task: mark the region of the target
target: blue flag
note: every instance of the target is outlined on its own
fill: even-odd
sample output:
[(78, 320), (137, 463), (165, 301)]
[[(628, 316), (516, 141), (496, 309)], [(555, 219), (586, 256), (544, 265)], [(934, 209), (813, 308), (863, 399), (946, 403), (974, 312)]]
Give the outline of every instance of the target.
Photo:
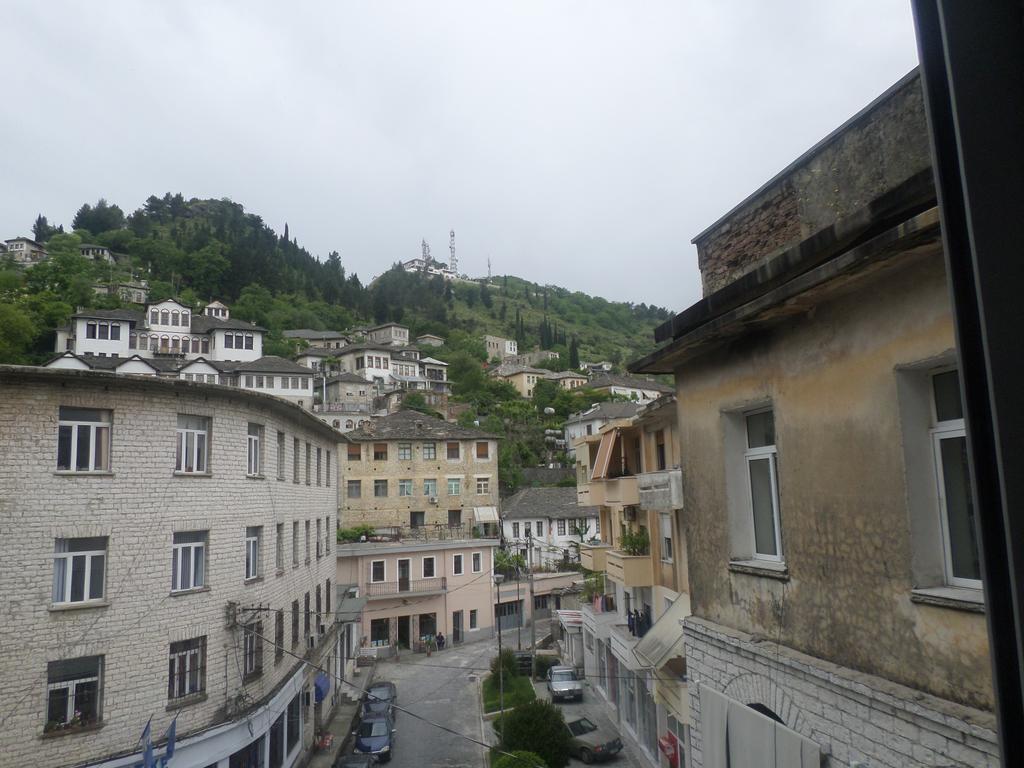
[(151, 736), (151, 722), (152, 718), (150, 718), (143, 732), (141, 740), (143, 743), (143, 768), (155, 768), (154, 751)]
[(174, 755), (176, 735), (176, 722), (177, 716), (174, 717), (166, 733), (167, 740), (166, 755), (165, 759), (168, 760)]

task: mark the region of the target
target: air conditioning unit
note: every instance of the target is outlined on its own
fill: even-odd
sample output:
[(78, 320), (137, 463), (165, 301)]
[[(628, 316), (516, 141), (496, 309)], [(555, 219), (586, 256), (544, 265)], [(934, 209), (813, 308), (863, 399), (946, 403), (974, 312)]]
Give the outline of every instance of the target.
[(623, 508), (623, 517), (625, 521), (631, 522), (635, 522), (637, 517), (636, 507), (632, 506), (628, 506)]
[(433, 504), (437, 504), (438, 502), (438, 497), (434, 496), (428, 498), (429, 503)]
[(311, 650), (316, 648), (318, 640), (318, 635), (314, 634), (310, 634), (307, 639), (307, 647)]

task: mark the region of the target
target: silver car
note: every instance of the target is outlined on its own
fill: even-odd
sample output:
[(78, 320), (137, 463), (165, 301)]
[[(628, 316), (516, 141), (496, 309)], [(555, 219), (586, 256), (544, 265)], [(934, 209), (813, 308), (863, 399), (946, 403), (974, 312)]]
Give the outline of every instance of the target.
[(622, 750), (623, 745), (618, 733), (613, 729), (609, 728), (605, 729), (600, 728), (586, 717), (566, 721), (566, 727), (570, 735), (570, 755), (588, 764), (597, 761), (609, 760)]
[(567, 700), (583, 701), (583, 683), (578, 677), (574, 668), (565, 666), (550, 667), (547, 673), (547, 688), (552, 701)]

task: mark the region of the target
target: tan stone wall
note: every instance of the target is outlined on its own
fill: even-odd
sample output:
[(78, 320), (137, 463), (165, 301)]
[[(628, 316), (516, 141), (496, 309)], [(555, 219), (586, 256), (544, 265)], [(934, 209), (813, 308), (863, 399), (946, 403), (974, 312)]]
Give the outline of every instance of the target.
[[(912, 553), (901, 419), (897, 395), (897, 366), (933, 359), (952, 351), (954, 339), (941, 253), (901, 258), (901, 265), (876, 274), (872, 280), (759, 333), (751, 330), (743, 339), (677, 371), (685, 508), (684, 514), (694, 614), (747, 633), (779, 639), (783, 645), (841, 665), (880, 676), (970, 706), (991, 709), (992, 695), (985, 620), (983, 614), (912, 602)], [(771, 401), (775, 414), (782, 535), (788, 582), (732, 571), (725, 445), (726, 412)]]
[[(4, 650), (0, 665), (0, 708), (5, 722), (0, 732), (0, 764), (66, 766), (135, 748), (150, 714), (155, 739), (166, 730), (174, 713), (167, 703), (169, 643), (203, 635), (207, 637), (206, 699), (182, 709), (176, 726), (179, 740), (224, 720), (225, 702), (243, 693), (252, 705), (262, 700), (301, 663), (287, 655), (276, 662), (273, 646), (264, 645), (264, 674), (243, 686), (238, 664), (242, 654), (240, 630), (228, 627), (229, 604), (283, 608), (336, 577), (332, 556), (313, 557), (291, 566), (291, 522), (331, 521), (336, 507), (336, 485), (310, 485), (291, 483), (292, 437), (333, 452), (337, 447), (303, 421), (288, 420), (225, 388), (179, 384), (171, 393), (142, 392), (95, 382), (66, 386), (12, 380), (0, 374), (0, 433), (4, 447), (0, 465), (0, 534), (4, 563), (0, 576), (5, 605), (0, 638)], [(102, 729), (86, 733), (45, 737), (48, 661), (103, 655)], [(51, 610), (55, 537), (108, 536), (105, 584), (106, 605), (68, 610)], [(111, 409), (113, 417), (110, 475), (55, 475), (59, 406)], [(174, 476), (176, 416), (179, 412), (212, 416), (210, 476)], [(171, 595), (171, 534), (187, 530), (209, 530), (205, 591)], [(265, 424), (264, 479), (246, 478), (247, 425), (251, 421)], [(263, 526), (261, 579), (245, 583), (244, 547), (246, 526)], [(276, 432), (285, 431), (287, 481), (276, 481)], [(275, 568), (275, 524), (285, 525), (285, 569)], [(273, 639), (275, 626), (273, 614), (262, 614), (264, 634)], [(285, 641), (290, 649), (290, 617), (285, 613)]]
[[(382, 526), (409, 526), (411, 511), (424, 511), (426, 525), (449, 524), (448, 510), (461, 510), (463, 526), (473, 526), (473, 508), (479, 506), (498, 506), (498, 483), (497, 442), (489, 439), (489, 459), (476, 460), (476, 440), (461, 440), (460, 460), (447, 460), (446, 441), (436, 442), (436, 460), (423, 460), (423, 441), (399, 441), (388, 441), (388, 457), (386, 461), (373, 460), (373, 443), (361, 443), (361, 461), (348, 461), (345, 450), (339, 451), (340, 473), (344, 479), (339, 510), (339, 523), (342, 528), (363, 524)], [(423, 491), (423, 479), (432, 478), (437, 480), (437, 503), (430, 503)], [(476, 494), (476, 478), (479, 474), (490, 476), (489, 493)], [(412, 461), (398, 460), (398, 445), (404, 442), (412, 444)], [(374, 496), (374, 480), (388, 480), (388, 497), (380, 498)], [(448, 496), (448, 477), (461, 477), (461, 495)], [(347, 483), (351, 480), (361, 480), (361, 498), (348, 498)], [(400, 479), (413, 479), (413, 496), (399, 497)]]

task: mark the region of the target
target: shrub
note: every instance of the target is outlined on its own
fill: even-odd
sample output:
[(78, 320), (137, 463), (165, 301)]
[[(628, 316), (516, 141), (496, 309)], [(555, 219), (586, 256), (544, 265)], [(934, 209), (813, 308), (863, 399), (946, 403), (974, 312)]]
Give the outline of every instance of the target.
[(548, 768), (545, 762), (536, 753), (523, 750), (518, 750), (505, 755), (499, 756), (492, 764), (492, 768)]
[(514, 677), (518, 675), (518, 662), (513, 650), (509, 649), (503, 649), (500, 654), (493, 657), (490, 664), (491, 674), (497, 677), (499, 669), (504, 669), (504, 676), (507, 685), (509, 677)]
[(502, 746), (505, 750), (514, 751), (519, 749), (532, 751), (538, 755), (549, 768), (565, 768), (569, 760), (570, 737), (560, 710), (549, 702), (540, 700), (518, 706), (504, 717), (504, 740)]
[(374, 527), (366, 524), (344, 529), (339, 529), (337, 535), (337, 540), (342, 543), (349, 542), (358, 542), (362, 536), (366, 536), (368, 540), (375, 532)]
[(538, 678), (545, 678), (547, 673), (548, 669), (559, 664), (560, 660), (556, 657), (550, 656), (535, 656), (534, 672), (534, 676)]
[[(510, 709), (521, 704), (531, 702), (537, 697), (532, 683), (528, 678), (516, 676), (511, 678), (506, 676), (503, 696), (505, 709)], [(488, 676), (483, 682), (483, 692), (485, 712), (492, 712), (498, 710), (502, 703), (502, 693), (496, 676)]]

